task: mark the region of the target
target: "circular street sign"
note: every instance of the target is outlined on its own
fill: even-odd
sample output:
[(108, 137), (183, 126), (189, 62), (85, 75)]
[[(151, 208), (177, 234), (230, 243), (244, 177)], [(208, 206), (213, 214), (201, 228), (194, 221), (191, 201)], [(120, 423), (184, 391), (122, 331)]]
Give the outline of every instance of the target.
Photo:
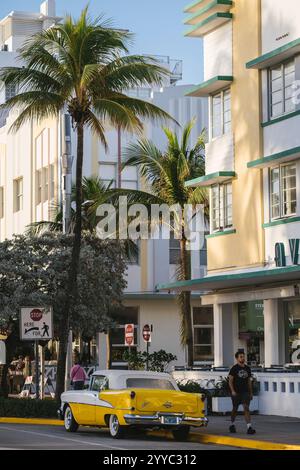
[(151, 329), (149, 325), (148, 324), (143, 327), (143, 333), (142, 331), (144, 341), (146, 342), (150, 342), (151, 340)]
[(39, 321), (41, 320), (43, 316), (43, 312), (39, 309), (33, 309), (30, 313), (30, 318), (34, 321)]

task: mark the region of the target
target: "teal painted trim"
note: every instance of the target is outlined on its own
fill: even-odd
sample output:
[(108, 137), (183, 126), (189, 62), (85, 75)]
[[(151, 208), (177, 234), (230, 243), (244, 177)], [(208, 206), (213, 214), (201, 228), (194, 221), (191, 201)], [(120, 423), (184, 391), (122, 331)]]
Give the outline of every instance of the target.
[(205, 91), (205, 88), (207, 88), (215, 83), (220, 82), (220, 90), (223, 85), (225, 86), (227, 86), (221, 83), (224, 82), (233, 82), (234, 79), (233, 76), (216, 76), (200, 84), (195, 86), (189, 91), (184, 95), (186, 96), (190, 95), (198, 91)]
[[(159, 301), (163, 300), (168, 301), (172, 300), (176, 300), (177, 296), (176, 294), (172, 293), (166, 293), (154, 292), (152, 293), (124, 293), (123, 295), (123, 299), (126, 300), (159, 300)], [(195, 293), (191, 296), (193, 300), (198, 299), (199, 299), (199, 293)]]
[(219, 18), (221, 18), (228, 19), (228, 20), (233, 18), (233, 15), (230, 13), (216, 13), (211, 16), (207, 18), (201, 22), (196, 25), (186, 32), (184, 32), (185, 36), (189, 35), (194, 31)]
[(282, 219), (272, 221), (268, 223), (263, 224), (262, 227), (265, 229), (271, 227), (293, 223), (298, 222), (300, 222), (300, 217), (292, 217), (288, 218)]
[(185, 7), (184, 8), (184, 12), (188, 12), (191, 8), (193, 8), (199, 4), (200, 4), (204, 1), (202, 0), (198, 0), (196, 1), (195, 1), (189, 4)]
[(190, 187), (200, 183), (208, 182), (217, 178), (232, 178), (236, 177), (236, 172), (225, 171), (223, 172), (218, 172), (201, 177), (190, 180), (186, 182), (185, 183), (185, 187)]
[(294, 148), (280, 152), (276, 154), (272, 155), (250, 162), (247, 163), (247, 167), (250, 168), (254, 168), (261, 165), (265, 163), (270, 163), (275, 162), (278, 160), (298, 154), (300, 154), (300, 147), (296, 147)]
[(190, 288), (194, 287), (199, 285), (199, 290), (201, 290), (201, 285), (204, 285), (203, 290), (214, 289), (214, 287), (207, 284), (207, 283), (212, 284), (223, 281), (254, 280), (258, 284), (258, 277), (260, 277), (267, 282), (268, 278), (272, 276), (278, 276), (286, 274), (296, 273), (300, 275), (300, 265), (296, 266), (290, 266), (282, 268), (264, 269), (266, 270), (248, 272), (235, 274), (230, 274), (211, 276), (207, 276), (203, 278), (186, 281), (180, 281), (172, 283), (165, 284), (161, 284), (157, 285), (157, 290), (166, 290)]
[(288, 119), (290, 119), (296, 116), (300, 115), (300, 110), (290, 113), (286, 114), (274, 119), (261, 123), (262, 128), (263, 127), (266, 127)]
[(262, 65), (264, 62), (273, 58), (274, 58), (282, 53), (287, 51), (292, 48), (297, 46), (300, 45), (300, 38), (297, 39), (272, 51), (261, 56), (257, 58), (246, 63), (246, 68), (249, 69), (254, 67), (258, 65)]
[(207, 12), (211, 9), (218, 5), (225, 5), (232, 6), (233, 2), (230, 0), (213, 0), (213, 1), (195, 13), (190, 17), (186, 20), (184, 20), (184, 23), (186, 23), (191, 20), (200, 16)]
[(218, 237), (228, 235), (236, 234), (236, 229), (229, 229), (231, 230), (226, 230), (218, 232), (213, 233), (206, 236), (206, 239), (209, 239)]

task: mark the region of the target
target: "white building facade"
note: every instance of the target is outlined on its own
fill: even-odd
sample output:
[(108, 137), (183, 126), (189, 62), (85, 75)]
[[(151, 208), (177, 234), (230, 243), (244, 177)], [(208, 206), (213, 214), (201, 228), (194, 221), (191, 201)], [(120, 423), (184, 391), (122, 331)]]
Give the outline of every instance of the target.
[(193, 2), (185, 11), (191, 14), (185, 23), (190, 25), (187, 36), (202, 37), (204, 42), (205, 81), (191, 92), (191, 96), (207, 96), (209, 100), (209, 141), (206, 154), (206, 177), (188, 183), (194, 186), (205, 186), (211, 189), (211, 226), (208, 238), (208, 276), (185, 283), (172, 284), (174, 289), (206, 290), (208, 294), (201, 297), (201, 305), (214, 305), (214, 366), (227, 369), (234, 361), (234, 352), (239, 349), (244, 350), (251, 365), (257, 367), (260, 386), (261, 413), (299, 417), (300, 383), (297, 372), (300, 368), (300, 300), (299, 290), (300, 272), (299, 262), (300, 230), (300, 175), (299, 92), (300, 27), (297, 20), (300, 12), (300, 3), (294, 0), (279, 1), (261, 0), (210, 3), (206, 0)]
[[(23, 233), (28, 225), (34, 222), (49, 220), (53, 217), (53, 208), (61, 202), (62, 174), (62, 143), (64, 139), (62, 121), (61, 117), (45, 121), (39, 124), (31, 123), (24, 126), (15, 134), (9, 132), (9, 128), (13, 121), (15, 115), (3, 112), (0, 118), (0, 240), (10, 238), (15, 234)], [(114, 366), (123, 365), (122, 357), (125, 349), (124, 340), (124, 324), (135, 323), (135, 348), (144, 350), (146, 346), (142, 338), (143, 325), (148, 324), (153, 326), (152, 341), (150, 351), (165, 350), (177, 356), (177, 364), (184, 366), (186, 362), (185, 352), (180, 343), (180, 318), (178, 306), (174, 295), (156, 292), (156, 285), (166, 280), (174, 280), (179, 249), (178, 244), (167, 240), (141, 241), (138, 260), (128, 265), (126, 276), (128, 284), (124, 297), (124, 310), (119, 320), (119, 327), (112, 332), (113, 347), (112, 352)], [(170, 78), (161, 89), (143, 88), (127, 92), (149, 100), (169, 112), (180, 124), (185, 125), (190, 119), (197, 118), (192, 134), (191, 143), (195, 142), (203, 128), (207, 127), (207, 99), (196, 100), (185, 95), (191, 86), (176, 85), (181, 76), (182, 61), (173, 61), (166, 57), (159, 57), (160, 62), (171, 70)], [(0, 23), (0, 66), (8, 66), (17, 64), (18, 48), (33, 34), (61, 20), (56, 16), (55, 0), (47, 0), (41, 4), (39, 13), (10, 12)], [(118, 183), (118, 147), (124, 148), (134, 137), (122, 133), (120, 143), (117, 130), (107, 128), (107, 138), (109, 149), (107, 153), (94, 135), (87, 131), (85, 141), (85, 157), (83, 173), (85, 177), (99, 177), (106, 182)], [(195, 356), (197, 361), (212, 361), (213, 347), (212, 308), (200, 310), (194, 303), (195, 343)], [(97, 338), (87, 343), (85, 338), (76, 339), (72, 345), (82, 352), (87, 351), (93, 361), (102, 367), (106, 366), (106, 336), (98, 333)], [(192, 253), (192, 268), (195, 277), (203, 276), (206, 272), (206, 246)], [(143, 187), (137, 168), (123, 170), (121, 182), (123, 187), (136, 189)], [(159, 124), (145, 123), (144, 135), (151, 139), (161, 148), (166, 144)], [(0, 102), (2, 103), (17, 90), (2, 86), (0, 92)], [(72, 135), (72, 154), (76, 155), (76, 135)]]

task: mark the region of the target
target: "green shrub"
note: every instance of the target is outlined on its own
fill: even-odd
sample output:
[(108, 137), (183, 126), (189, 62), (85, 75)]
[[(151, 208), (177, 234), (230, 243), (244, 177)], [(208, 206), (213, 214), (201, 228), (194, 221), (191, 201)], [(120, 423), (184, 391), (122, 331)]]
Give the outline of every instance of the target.
[(57, 418), (57, 413), (58, 405), (55, 400), (45, 400), (25, 399), (21, 399), (7, 398), (9, 399), (0, 398), (0, 417), (6, 417), (29, 418)]
[[(152, 353), (148, 355), (148, 361), (149, 371), (156, 372), (165, 372), (171, 362), (177, 360), (176, 356), (163, 350), (159, 350)], [(128, 363), (129, 370), (145, 370), (147, 361), (147, 352), (141, 352), (133, 350), (134, 351), (125, 350), (123, 356), (123, 360)]]
[(178, 386), (181, 391), (188, 393), (197, 393), (207, 395), (207, 390), (201, 387), (201, 386), (198, 382), (191, 380), (187, 380), (189, 381), (177, 382), (177, 384)]

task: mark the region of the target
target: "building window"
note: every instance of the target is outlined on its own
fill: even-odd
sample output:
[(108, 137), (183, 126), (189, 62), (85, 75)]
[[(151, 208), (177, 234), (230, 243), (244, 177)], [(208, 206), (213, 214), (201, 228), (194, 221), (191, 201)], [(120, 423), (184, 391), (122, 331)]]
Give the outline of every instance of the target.
[(125, 324), (135, 324), (134, 340), (134, 344), (130, 347), (132, 351), (136, 351), (138, 344), (138, 307), (124, 307), (117, 315), (113, 315), (113, 317), (118, 326), (117, 326), (111, 330), (112, 358), (112, 362), (124, 362), (123, 357), (124, 352), (129, 348), (125, 344)]
[(194, 344), (194, 362), (212, 362), (214, 359), (214, 338), (213, 315), (213, 307), (194, 307), (193, 310), (193, 322)]
[(175, 238), (174, 231), (170, 230), (169, 250), (169, 264), (172, 265), (179, 265), (180, 263), (181, 254), (180, 245), (180, 240)]
[(269, 76), (270, 102), (270, 117), (275, 118), (284, 114), (292, 112), (295, 110), (295, 104), (293, 101), (293, 91), (292, 86), (295, 79), (295, 63), (294, 59), (287, 62), (276, 66), (271, 68), (269, 72)]
[(13, 183), (14, 187), (14, 212), (18, 212), (22, 210), (23, 210), (23, 178), (17, 178), (19, 179), (15, 179)]
[(203, 245), (200, 250), (200, 266), (207, 266), (207, 241), (206, 236), (210, 234), (207, 232), (205, 232), (204, 236)]
[(36, 205), (37, 205), (41, 204), (42, 200), (42, 170), (38, 170), (36, 173)]
[(232, 215), (232, 183), (225, 183), (212, 186), (211, 191), (211, 211), (212, 227), (213, 231), (219, 231), (224, 230), (229, 228), (233, 226)]
[(47, 201), (49, 198), (49, 190), (48, 173), (48, 167), (44, 167), (46, 168), (43, 168), (43, 201)]
[(55, 166), (56, 165), (52, 164), (50, 166), (50, 199), (53, 199), (55, 196)]
[(16, 96), (16, 86), (14, 84), (10, 84), (5, 86), (5, 101), (7, 101), (12, 98)]
[(293, 164), (283, 165), (270, 170), (270, 197), (271, 215), (271, 219), (276, 219), (290, 216), (296, 214), (297, 208), (297, 199), (296, 176), (296, 163), (291, 163)]
[(4, 217), (4, 187), (0, 187), (0, 219)]
[(231, 93), (230, 88), (217, 94), (212, 96), (211, 103), (211, 110), (212, 136), (213, 139), (217, 138), (231, 131)]
[(141, 242), (141, 240), (135, 240), (137, 241), (131, 240), (130, 239), (128, 249), (128, 254), (127, 259), (126, 261), (128, 265), (139, 265), (140, 263)]

